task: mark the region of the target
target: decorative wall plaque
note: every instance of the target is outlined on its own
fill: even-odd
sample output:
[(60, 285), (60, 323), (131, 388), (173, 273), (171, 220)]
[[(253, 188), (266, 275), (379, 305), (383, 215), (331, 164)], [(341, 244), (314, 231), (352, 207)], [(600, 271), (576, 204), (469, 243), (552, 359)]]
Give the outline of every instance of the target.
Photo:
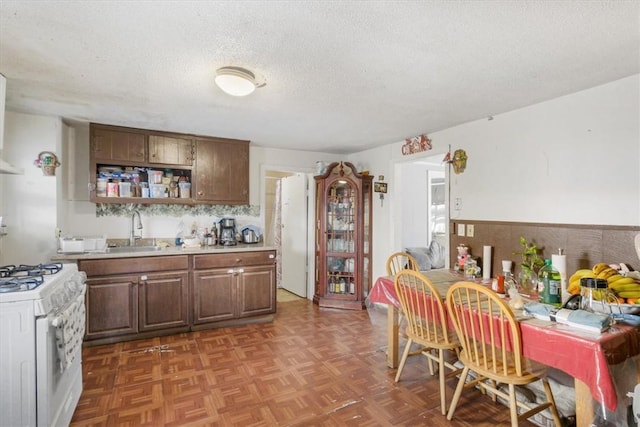
[(431, 150), (432, 148), (431, 140), (424, 134), (407, 139), (406, 138), (406, 142), (402, 145), (402, 155), (409, 155), (425, 151)]

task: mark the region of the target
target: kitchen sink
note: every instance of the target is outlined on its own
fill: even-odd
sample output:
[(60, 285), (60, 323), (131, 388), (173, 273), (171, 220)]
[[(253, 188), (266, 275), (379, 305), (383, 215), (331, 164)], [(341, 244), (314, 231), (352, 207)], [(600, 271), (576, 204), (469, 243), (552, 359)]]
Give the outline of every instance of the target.
[(120, 247), (110, 247), (106, 249), (106, 253), (123, 253), (146, 252), (150, 252), (161, 251), (163, 248), (159, 246), (133, 246), (135, 247), (127, 246), (122, 246)]

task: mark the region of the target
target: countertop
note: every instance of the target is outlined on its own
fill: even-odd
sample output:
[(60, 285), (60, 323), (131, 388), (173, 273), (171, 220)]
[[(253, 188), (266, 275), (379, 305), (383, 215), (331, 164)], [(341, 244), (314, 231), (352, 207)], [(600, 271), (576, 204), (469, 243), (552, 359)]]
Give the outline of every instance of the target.
[(71, 261), (93, 259), (106, 259), (121, 258), (144, 257), (157, 256), (180, 255), (219, 254), (243, 252), (261, 251), (276, 250), (276, 247), (260, 243), (256, 244), (240, 244), (233, 246), (218, 246), (194, 248), (185, 248), (174, 246), (159, 249), (149, 250), (135, 250), (130, 252), (123, 249), (116, 253), (102, 252), (66, 253), (59, 253), (51, 257), (51, 261)]

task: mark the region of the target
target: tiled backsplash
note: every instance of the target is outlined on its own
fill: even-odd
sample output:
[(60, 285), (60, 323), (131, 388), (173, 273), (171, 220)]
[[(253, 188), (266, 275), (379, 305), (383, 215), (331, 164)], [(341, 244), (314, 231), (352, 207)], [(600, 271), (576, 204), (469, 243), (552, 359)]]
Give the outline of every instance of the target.
[(156, 204), (143, 205), (129, 204), (96, 204), (96, 217), (109, 216), (129, 216), (134, 209), (147, 216), (157, 216), (180, 217), (184, 215), (197, 216), (233, 217), (240, 216), (260, 217), (260, 205), (198, 205), (190, 206), (186, 205)]

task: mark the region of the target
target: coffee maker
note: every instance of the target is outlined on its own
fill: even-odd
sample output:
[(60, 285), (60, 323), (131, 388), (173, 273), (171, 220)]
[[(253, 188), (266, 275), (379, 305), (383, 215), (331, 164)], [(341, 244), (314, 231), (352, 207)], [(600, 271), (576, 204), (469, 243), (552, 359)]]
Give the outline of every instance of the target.
[(231, 218), (224, 218), (219, 221), (219, 236), (218, 241), (220, 245), (228, 246), (237, 244), (236, 231), (235, 219)]

